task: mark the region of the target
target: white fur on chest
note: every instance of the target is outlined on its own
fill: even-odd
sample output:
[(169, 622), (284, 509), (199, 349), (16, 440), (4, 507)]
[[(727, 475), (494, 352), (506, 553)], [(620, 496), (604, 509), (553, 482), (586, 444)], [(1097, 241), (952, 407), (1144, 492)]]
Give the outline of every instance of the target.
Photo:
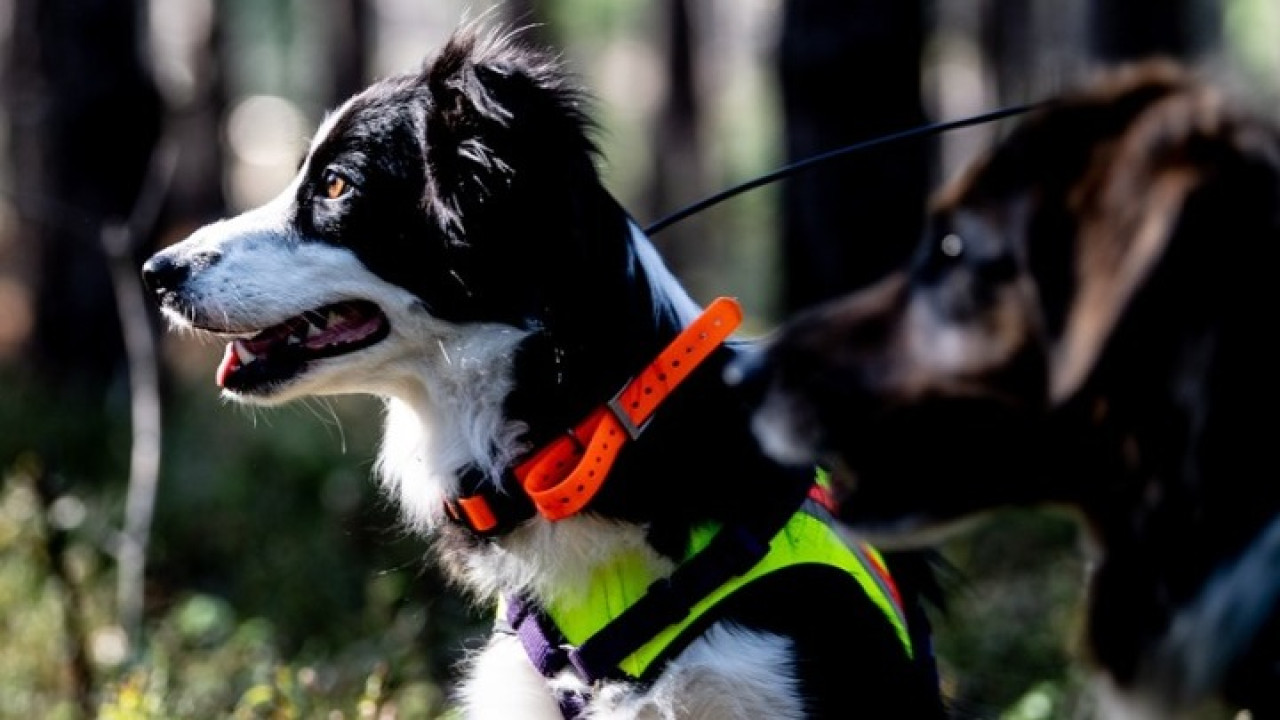
[[(799, 720), (805, 717), (794, 674), (794, 660), (788, 639), (717, 623), (670, 663), (652, 684), (645, 686), (609, 680), (595, 687), (584, 717), (596, 720)], [(493, 635), (487, 646), (469, 661), (466, 676), (460, 688), (461, 707), (467, 720), (563, 720), (556, 699), (556, 690), (588, 690), (580, 680), (567, 671), (549, 682), (532, 667), (515, 635)]]

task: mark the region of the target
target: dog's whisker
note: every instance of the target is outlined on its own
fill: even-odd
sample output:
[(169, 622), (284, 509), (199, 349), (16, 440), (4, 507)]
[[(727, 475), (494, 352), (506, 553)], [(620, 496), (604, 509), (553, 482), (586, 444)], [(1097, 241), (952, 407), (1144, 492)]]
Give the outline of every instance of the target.
[(347, 451), (347, 443), (343, 423), (331, 401), (325, 397), (309, 397), (304, 405), (312, 411), (312, 415), (321, 421), (323, 425), (337, 431), (340, 449), (341, 453), (345, 455)]

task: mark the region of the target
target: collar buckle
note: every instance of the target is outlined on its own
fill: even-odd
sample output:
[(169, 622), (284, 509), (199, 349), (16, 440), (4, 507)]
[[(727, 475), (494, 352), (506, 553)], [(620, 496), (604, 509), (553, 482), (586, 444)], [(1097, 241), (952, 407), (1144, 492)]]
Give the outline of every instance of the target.
[(634, 378), (626, 383), (606, 404), (607, 408), (626, 432), (630, 440), (636, 440), (652, 421), (654, 417), (653, 413), (637, 424), (623, 406), (621, 397), (631, 388)]

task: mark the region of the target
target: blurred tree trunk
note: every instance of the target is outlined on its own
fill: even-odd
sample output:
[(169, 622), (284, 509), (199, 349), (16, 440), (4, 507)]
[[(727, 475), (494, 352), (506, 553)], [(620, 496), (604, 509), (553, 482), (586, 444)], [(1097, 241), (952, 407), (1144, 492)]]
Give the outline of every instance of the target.
[(1158, 54), (1184, 59), (1191, 59), (1218, 46), (1222, 29), (1221, 9), (1217, 0), (1092, 0), (1091, 9), (1092, 51), (1103, 62), (1125, 61)]
[[(191, 35), (197, 47), (187, 49), (189, 85), (180, 88), (162, 87), (168, 112), (168, 132), (172, 141), (179, 149), (176, 168), (166, 200), (165, 216), (159, 224), (169, 235), (156, 238), (152, 250), (180, 240), (195, 227), (223, 214), (227, 208), (222, 183), (224, 171), (223, 144), (209, 139), (221, 137), (221, 126), (227, 110), (227, 90), (228, 62), (222, 45), (226, 42), (224, 20), (228, 12), (228, 0), (214, 0), (207, 26)], [(155, 62), (177, 63), (175, 58), (155, 58)], [(152, 2), (174, 2), (174, 0), (152, 0)]]
[[(696, 32), (689, 3), (685, 0), (667, 0), (661, 4), (662, 12), (661, 21), (665, 64), (666, 96), (656, 119), (652, 144), (654, 165), (646, 200), (649, 205), (647, 217), (660, 217), (705, 195), (705, 172), (704, 153), (698, 130), (701, 110), (697, 83)], [(711, 241), (703, 217), (694, 215), (667, 229), (655, 241), (674, 271), (688, 280), (702, 268), (711, 252)]]
[(1031, 101), (1041, 85), (1040, 81), (1030, 69), (1035, 67), (1036, 37), (1031, 8), (1026, 0), (993, 0), (985, 5), (982, 40), (995, 76), (996, 90), (1002, 103), (1016, 100)]
[(330, 106), (335, 106), (362, 89), (369, 82), (368, 65), (370, 34), (369, 22), (370, 16), (367, 0), (336, 0), (330, 19), (332, 71), (333, 75)]
[(141, 61), (139, 24), (141, 0), (15, 0), (10, 82), (14, 102), (10, 112), (16, 198), (20, 218), (19, 241), (35, 251), (35, 321), (29, 355), (32, 369), (45, 381), (65, 394), (82, 388), (98, 401), (123, 369), (123, 346), (100, 231), (106, 223), (124, 221), (132, 210), (147, 173), (153, 148), (159, 135), (162, 110), (159, 96)]
[[(921, 93), (921, 56), (925, 34), (923, 0), (880, 2), (873, 0), (790, 0), (784, 4), (779, 62), (788, 162), (795, 162), (822, 152), (924, 123)], [(784, 315), (871, 282), (904, 259), (919, 235), (930, 179), (933, 144), (927, 141), (913, 141), (868, 151), (810, 169), (788, 179), (783, 192), (782, 311)]]

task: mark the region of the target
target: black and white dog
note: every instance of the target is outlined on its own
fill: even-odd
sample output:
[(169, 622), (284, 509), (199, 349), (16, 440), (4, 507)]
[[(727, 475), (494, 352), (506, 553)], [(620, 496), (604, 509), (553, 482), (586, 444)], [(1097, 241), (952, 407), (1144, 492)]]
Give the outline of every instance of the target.
[(747, 405), (721, 379), (741, 342), (722, 342), (737, 324), (736, 305), (720, 300), (703, 309), (686, 293), (598, 176), (585, 95), (558, 63), (510, 35), (464, 27), (419, 71), (377, 82), (326, 117), (289, 188), (266, 206), (206, 227), (148, 260), (143, 277), (173, 325), (229, 341), (216, 377), (228, 398), (270, 406), (312, 395), (370, 393), (386, 398), (379, 476), (415, 528), (431, 535), (444, 568), (481, 601), (503, 607), (493, 636), (470, 661), (458, 697), (467, 717), (716, 718), (939, 717), (943, 712), (919, 596), (900, 575), (897, 589), (873, 549), (831, 543), (827, 515), (815, 504), (813, 472), (787, 469), (763, 456), (751, 435)]

